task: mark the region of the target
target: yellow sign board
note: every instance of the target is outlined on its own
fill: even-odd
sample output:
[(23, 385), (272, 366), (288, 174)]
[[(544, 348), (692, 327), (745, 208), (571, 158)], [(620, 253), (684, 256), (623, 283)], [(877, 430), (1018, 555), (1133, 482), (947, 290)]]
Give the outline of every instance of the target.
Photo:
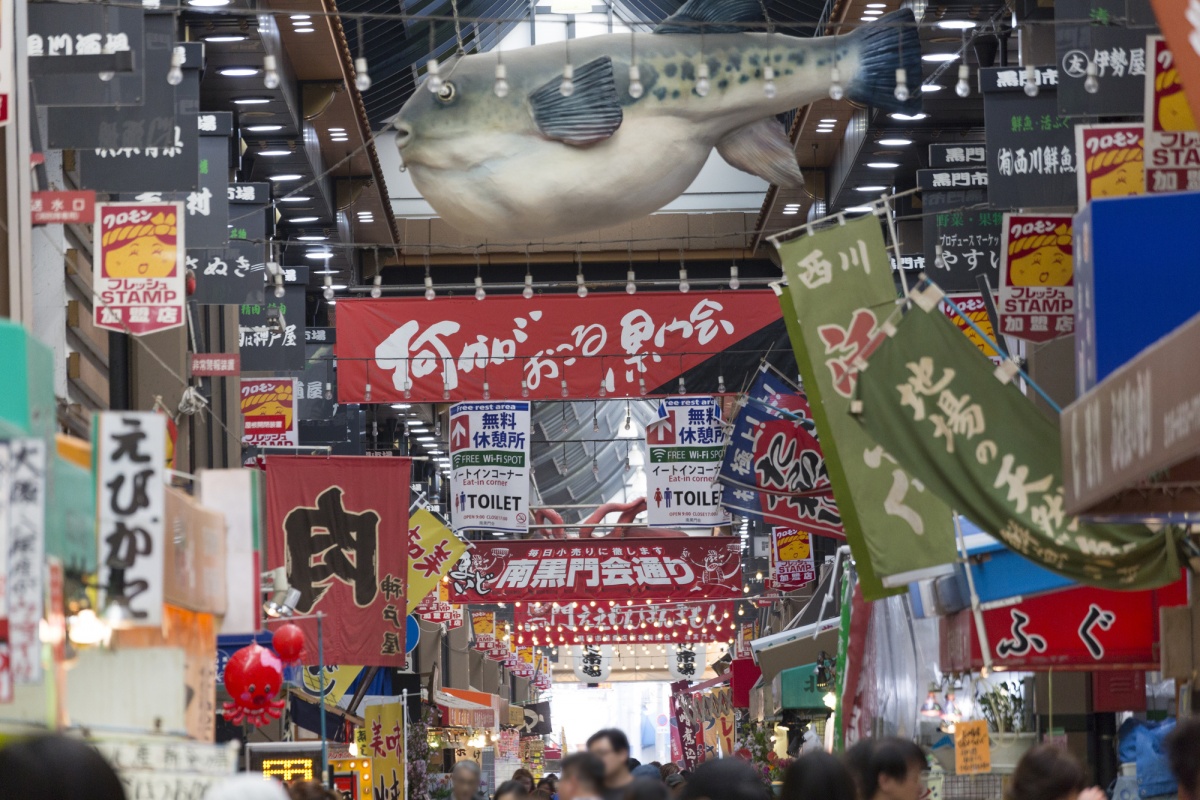
[(960, 775), (986, 774), (991, 772), (990, 740), (986, 721), (957, 722), (954, 735), (956, 766), (956, 772)]

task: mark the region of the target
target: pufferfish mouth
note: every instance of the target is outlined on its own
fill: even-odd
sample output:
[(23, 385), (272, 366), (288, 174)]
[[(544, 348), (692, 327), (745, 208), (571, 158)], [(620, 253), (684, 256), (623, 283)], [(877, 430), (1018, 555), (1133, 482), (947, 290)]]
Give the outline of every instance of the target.
[(401, 150), (411, 141), (413, 132), (411, 127), (406, 123), (398, 121), (394, 124), (396, 129), (396, 147)]

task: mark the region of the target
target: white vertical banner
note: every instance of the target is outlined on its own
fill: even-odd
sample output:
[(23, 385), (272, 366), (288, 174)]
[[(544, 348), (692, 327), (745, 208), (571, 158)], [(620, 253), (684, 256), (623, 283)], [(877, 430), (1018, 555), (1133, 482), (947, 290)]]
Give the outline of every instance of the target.
[(716, 480), (722, 461), (725, 438), (721, 423), (720, 408), (715, 398), (708, 396), (675, 396), (665, 398), (659, 406), (659, 420), (646, 426), (646, 438), (649, 455), (647, 468), (647, 518), (649, 526), (703, 526), (729, 524), (731, 515), (721, 506), (721, 488)]
[(152, 412), (106, 412), (96, 415), (93, 427), (93, 450), (97, 473), (98, 577), (102, 608), (114, 603), (126, 608), (124, 627), (159, 627), (162, 623), (164, 571), (165, 485), (165, 416)]
[(202, 470), (199, 474), (199, 500), (206, 507), (224, 512), (226, 524), (225, 562), (226, 580), (226, 612), (220, 621), (219, 634), (257, 633), (261, 627), (260, 569), (255, 543), (257, 530), (261, 527), (262, 507), (261, 470), (236, 468), (216, 470)]
[(45, 494), (47, 490), (47, 461), (46, 444), (43, 440), (30, 438), (9, 441), (6, 470), (8, 474), (8, 577), (5, 589), (7, 607), (9, 663), (12, 683), (38, 683), (42, 679), (40, 629), (44, 608), (45, 578), (44, 538), (45, 530)]
[(491, 402), (466, 402), (451, 405), (449, 419), (449, 439), (452, 469), (450, 506), (455, 533), (470, 529), (524, 533), (529, 530), (529, 511), (530, 481), (529, 470), (530, 402), (495, 401)]

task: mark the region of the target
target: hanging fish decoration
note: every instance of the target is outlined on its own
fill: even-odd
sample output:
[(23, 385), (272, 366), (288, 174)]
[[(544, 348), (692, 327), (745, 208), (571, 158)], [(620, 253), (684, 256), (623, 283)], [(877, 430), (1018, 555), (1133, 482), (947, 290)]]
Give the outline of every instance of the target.
[(457, 56), (426, 77), (395, 118), (396, 145), (417, 189), (447, 223), (469, 236), (507, 241), (557, 236), (612, 226), (651, 214), (680, 195), (694, 180), (714, 147), (730, 165), (788, 189), (804, 186), (792, 144), (777, 115), (827, 96), (836, 83), (852, 102), (911, 113), (920, 109), (920, 92), (901, 102), (895, 96), (898, 69), (904, 68), (908, 85), (917, 86), (921, 78), (920, 43), (912, 11), (899, 10), (844, 36), (813, 38), (745, 31), (748, 23), (763, 22), (760, 0), (689, 0), (651, 34), (610, 34), (507, 51)]

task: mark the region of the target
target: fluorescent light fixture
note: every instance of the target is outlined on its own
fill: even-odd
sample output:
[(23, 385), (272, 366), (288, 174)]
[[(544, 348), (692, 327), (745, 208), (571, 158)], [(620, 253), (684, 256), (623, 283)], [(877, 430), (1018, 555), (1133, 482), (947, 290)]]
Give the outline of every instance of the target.
[(798, 215), (798, 209), (786, 209), (781, 212), (784, 215)]
[(330, 133), (338, 132), (345, 132), (346, 129), (342, 127), (331, 127), (327, 129)]
[(258, 151), (257, 155), (272, 157), (278, 157), (291, 155), (292, 151), (288, 149), (265, 149)]
[(921, 90), (923, 94), (927, 94), (941, 91), (944, 87), (940, 85), (936, 84), (929, 84), (927, 85), (922, 85)]
[(976, 22), (969, 20), (952, 19), (948, 20), (944, 19), (937, 22), (936, 27), (949, 30), (970, 30), (977, 26)]
[(220, 75), (228, 77), (249, 77), (259, 74), (260, 70), (255, 67), (227, 67), (219, 70)]
[(889, 138), (878, 140), (877, 144), (887, 146), (906, 146), (912, 144), (912, 140), (901, 138)]
[(307, 235), (296, 237), (298, 241), (325, 241), (329, 238), (324, 235)]
[(336, 291), (348, 289), (348, 284), (332, 284), (330, 288)]
[(835, 124), (839, 121), (835, 118), (822, 118), (819, 123), (826, 124)]
[(310, 27), (305, 28), (297, 27), (293, 29), (295, 33), (300, 33), (304, 34), (311, 33), (315, 32), (315, 29)]
[(396, 409), (406, 409), (411, 408), (411, 403), (395, 403), (391, 404), (391, 408)]
[(873, 10), (865, 10), (862, 15), (862, 19), (867, 20), (872, 20), (877, 18), (882, 15), (883, 11)]
[(298, 180), (303, 178), (303, 175), (295, 173), (283, 173), (280, 174), (268, 176), (268, 180), (279, 182), (286, 181)]
[(865, 15), (859, 18), (861, 21), (872, 22), (878, 19), (878, 17)]
[(421, 442), (432, 442), (436, 441), (436, 437), (431, 435), (427, 436), (420, 436), (416, 437), (416, 441)]
[(826, 134), (834, 132), (832, 128), (817, 128), (816, 131), (817, 133)]
[(870, 9), (886, 9), (886, 3), (870, 3), (866, 4), (865, 8)]
[(330, 268), (319, 270), (312, 270), (312, 274), (323, 275), (329, 275), (338, 274), (339, 270), (330, 269)]
[(243, 131), (253, 133), (277, 132), (283, 129), (283, 125), (277, 124), (261, 124), (259, 125), (253, 125), (243, 128)]
[(922, 60), (931, 63), (942, 63), (954, 61), (958, 58), (958, 53), (928, 53), (922, 55)]
[(336, 305), (337, 302), (336, 299), (331, 299), (325, 301), (327, 305)]
[(216, 7), (222, 7), (230, 4), (231, 0), (188, 0), (188, 5), (192, 7), (201, 7), (205, 8)]
[(313, 198), (309, 196), (304, 196), (296, 195), (294, 196), (289, 196), (280, 198), (279, 202), (298, 203), (311, 201)]
[(867, 213), (873, 211), (872, 205), (860, 205), (858, 206), (852, 206), (845, 209), (846, 213)]
[(863, 186), (855, 187), (857, 191), (864, 192), (881, 192), (886, 190), (888, 188), (886, 186), (878, 185), (869, 185)]
[(273, 98), (267, 97), (252, 96), (254, 97), (244, 97), (232, 99), (232, 102), (237, 105), (256, 105), (270, 103)]
[(300, 217), (294, 217), (289, 219), (288, 222), (294, 224), (301, 224), (315, 222), (319, 220), (319, 216), (302, 216)]
[(306, 258), (313, 260), (326, 260), (331, 259), (335, 254), (331, 251), (310, 251), (306, 253)]
[(901, 121), (919, 121), (927, 118), (928, 114), (921, 112), (910, 115), (898, 112), (895, 112), (888, 115), (893, 119)]
[(289, 19), (296, 20), (311, 20), (311, 15), (307, 14), (292, 14)]
[(892, 169), (896, 168), (900, 165), (895, 162), (885, 162), (882, 161), (878, 162), (870, 162), (866, 163), (867, 167), (875, 169)]
[(214, 34), (204, 37), (204, 41), (212, 43), (230, 43), (246, 41), (248, 36), (241, 34)]

